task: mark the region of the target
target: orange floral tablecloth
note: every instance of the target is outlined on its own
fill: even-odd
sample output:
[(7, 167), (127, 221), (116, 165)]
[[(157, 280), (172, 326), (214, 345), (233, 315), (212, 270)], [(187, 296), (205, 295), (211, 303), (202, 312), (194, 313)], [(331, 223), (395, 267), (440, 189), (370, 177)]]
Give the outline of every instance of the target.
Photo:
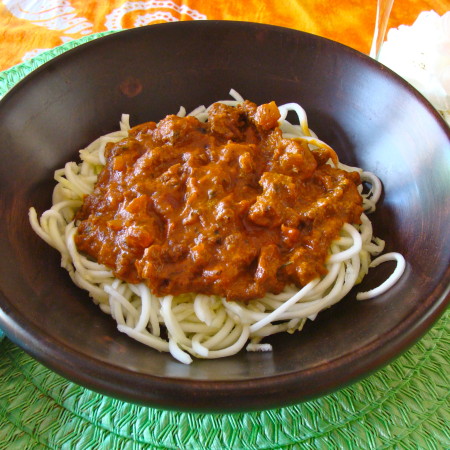
[[(376, 0), (233, 0), (149, 0), (145, 1), (131, 0), (0, 0), (0, 71), (31, 58), (40, 52), (74, 39), (97, 32), (137, 27), (155, 23), (184, 20), (220, 19), (229, 20), (243, 20), (290, 27), (323, 36), (340, 42), (368, 54), (374, 26), (376, 11)], [(401, 24), (411, 25), (421, 11), (434, 10), (441, 15), (450, 9), (450, 0), (395, 0), (388, 28), (397, 27)]]

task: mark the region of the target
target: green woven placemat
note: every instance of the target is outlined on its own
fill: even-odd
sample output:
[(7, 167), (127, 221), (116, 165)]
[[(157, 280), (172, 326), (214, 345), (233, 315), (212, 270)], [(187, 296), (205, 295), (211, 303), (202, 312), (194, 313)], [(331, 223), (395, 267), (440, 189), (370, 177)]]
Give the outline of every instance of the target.
[(393, 363), (364, 380), (333, 394), (315, 400), (289, 407), (259, 412), (232, 414), (200, 414), (171, 412), (134, 405), (95, 393), (68, 381), (45, 368), (6, 339), (0, 345), (0, 449), (50, 448), (61, 449), (137, 449), (141, 448), (200, 449), (257, 449), (290, 448), (322, 449), (345, 448), (365, 449), (374, 448), (410, 448), (441, 449), (450, 448), (449, 347), (450, 314), (447, 312), (427, 335), (417, 344)]
[[(450, 396), (449, 392), (450, 378), (450, 311), (447, 311), (432, 329), (414, 346), (390, 365), (352, 386), (316, 400), (289, 407), (259, 412), (232, 414), (200, 414), (165, 411), (134, 405), (101, 395), (70, 382), (44, 367), (9, 341), (0, 337), (0, 449), (30, 449), (43, 448), (66, 449), (179, 449), (241, 449), (303, 448), (307, 449), (350, 448), (408, 448), (441, 449), (450, 448)], [(25, 63), (16, 66), (0, 74), (0, 96), (31, 71), (48, 60), (75, 46), (98, 37), (94, 35), (64, 45), (46, 52)]]

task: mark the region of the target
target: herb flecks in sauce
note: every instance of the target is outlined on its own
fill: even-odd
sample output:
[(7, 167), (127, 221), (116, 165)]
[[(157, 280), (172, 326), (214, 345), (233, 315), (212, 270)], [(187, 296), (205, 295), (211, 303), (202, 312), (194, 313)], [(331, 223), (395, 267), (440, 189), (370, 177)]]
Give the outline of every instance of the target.
[(284, 139), (278, 126), (279, 112), (274, 102), (259, 106), (247, 101), (236, 107), (215, 103), (210, 110), (208, 122), (202, 123), (193, 117), (168, 116), (157, 124), (150, 122), (131, 128), (128, 138), (106, 147), (106, 164), (99, 176), (93, 193), (87, 196), (77, 215), (79, 226), (75, 240), (79, 249), (112, 269), (118, 278), (134, 283), (144, 280), (155, 294), (160, 295), (192, 292), (225, 296), (229, 299), (245, 301), (263, 296), (267, 292), (278, 293), (288, 284), (304, 285), (313, 279), (326, 273), (326, 261), (332, 241), (337, 238), (344, 223), (359, 223), (363, 203), (356, 187), (360, 182), (358, 173), (340, 170), (324, 163), (332, 155), (323, 150), (311, 151), (305, 143), (297, 139)]

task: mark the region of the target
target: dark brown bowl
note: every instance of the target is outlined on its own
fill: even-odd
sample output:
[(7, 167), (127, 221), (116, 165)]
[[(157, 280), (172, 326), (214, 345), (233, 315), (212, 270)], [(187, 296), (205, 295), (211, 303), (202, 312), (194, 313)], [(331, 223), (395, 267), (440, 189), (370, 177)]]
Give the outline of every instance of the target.
[[(156, 407), (196, 411), (232, 411), (270, 408), (306, 400), (342, 387), (382, 367), (414, 343), (440, 316), (449, 300), (450, 218), (450, 131), (444, 121), (417, 92), (382, 65), (343, 45), (298, 31), (257, 24), (207, 21), (156, 25), (122, 32), (90, 42), (66, 53), (39, 68), (5, 96), (0, 105), (1, 190), (0, 251), (0, 324), (10, 339), (53, 370), (78, 383), (111, 396)], [(177, 362), (170, 355), (151, 350), (119, 333), (112, 319), (100, 311), (83, 292), (74, 286), (60, 264), (60, 256), (33, 233), (26, 214), (32, 204), (41, 212), (50, 205), (54, 170), (77, 158), (78, 150), (100, 135), (116, 129), (122, 112), (131, 114), (133, 124), (161, 118), (184, 105), (187, 109), (227, 97), (230, 87), (239, 91), (244, 97), (258, 103), (274, 100), (279, 104), (292, 101), (301, 103), (308, 113), (311, 128), (336, 149), (342, 161), (363, 167), (381, 176), (385, 192), (373, 219), (376, 234), (387, 241), (387, 249), (401, 252), (407, 260), (407, 270), (397, 285), (376, 299), (358, 302), (353, 291), (341, 303), (322, 313), (299, 334), (272, 337), (273, 353), (245, 353), (221, 360), (196, 360), (190, 367)], [(359, 289), (364, 290), (380, 281), (393, 268), (387, 264), (372, 272)]]

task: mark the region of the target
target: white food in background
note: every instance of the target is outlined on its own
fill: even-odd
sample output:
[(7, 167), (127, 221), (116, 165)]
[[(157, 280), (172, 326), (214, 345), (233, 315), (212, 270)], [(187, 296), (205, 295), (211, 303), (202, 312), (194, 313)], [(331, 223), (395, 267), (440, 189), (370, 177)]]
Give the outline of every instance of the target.
[(389, 30), (386, 42), (382, 45), (379, 61), (400, 75), (426, 97), (441, 114), (450, 125), (450, 11), (441, 16), (433, 11), (421, 12), (412, 26), (401, 25), (396, 29)]

